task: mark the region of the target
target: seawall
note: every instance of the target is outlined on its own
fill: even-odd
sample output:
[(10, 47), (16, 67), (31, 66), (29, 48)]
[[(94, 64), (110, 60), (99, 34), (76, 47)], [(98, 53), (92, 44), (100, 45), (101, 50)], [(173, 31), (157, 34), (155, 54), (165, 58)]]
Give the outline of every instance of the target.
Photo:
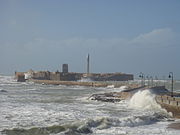
[(160, 95), (156, 96), (156, 98), (157, 103), (158, 103), (163, 107), (161, 108), (165, 108), (168, 112), (172, 112), (173, 116), (173, 117), (180, 118), (180, 97), (173, 97), (166, 95)]
[[(167, 110), (167, 111), (172, 113), (173, 117), (178, 118), (180, 118), (180, 96), (178, 97), (173, 97), (169, 96), (170, 94), (170, 92), (163, 86), (159, 86), (150, 88), (147, 89), (151, 89), (156, 95), (155, 99), (157, 103), (161, 105), (161, 107)], [(139, 87), (137, 88), (125, 90), (122, 92), (113, 92), (101, 94), (93, 94), (90, 98), (90, 99), (95, 100), (107, 102), (118, 102), (122, 100), (126, 100), (131, 98), (137, 91), (141, 90), (145, 90), (148, 88), (146, 87)], [(177, 96), (179, 95), (177, 93), (173, 93)]]

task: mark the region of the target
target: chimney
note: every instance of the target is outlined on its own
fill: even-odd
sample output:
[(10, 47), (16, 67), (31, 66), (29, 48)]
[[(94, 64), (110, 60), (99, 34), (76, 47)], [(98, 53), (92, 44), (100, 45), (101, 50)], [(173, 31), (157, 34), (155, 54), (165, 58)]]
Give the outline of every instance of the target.
[(90, 65), (89, 64), (90, 58), (88, 53), (87, 60), (87, 74), (89, 74), (89, 67)]

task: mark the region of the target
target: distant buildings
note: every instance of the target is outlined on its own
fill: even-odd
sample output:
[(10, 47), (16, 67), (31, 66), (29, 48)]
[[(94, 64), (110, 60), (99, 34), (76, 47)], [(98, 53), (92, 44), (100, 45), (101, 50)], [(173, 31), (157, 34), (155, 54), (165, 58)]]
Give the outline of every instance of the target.
[[(63, 69), (64, 72), (58, 72), (40, 71), (33, 71), (31, 70), (27, 72), (15, 72), (16, 79), (21, 82), (25, 81), (29, 79), (46, 80), (63, 81), (75, 81), (82, 80), (80, 79), (87, 75), (87, 73), (81, 73), (69, 72), (65, 72), (68, 71)], [(88, 77), (93, 81), (124, 81), (133, 80), (134, 78), (135, 77), (131, 74), (117, 73), (89, 73)]]
[(82, 79), (80, 78), (87, 78), (93, 81), (124, 81), (133, 80), (134, 78), (135, 77), (131, 74), (117, 73), (90, 73), (90, 57), (88, 53), (87, 60), (87, 72), (85, 73), (81, 73), (69, 72), (68, 69), (68, 64), (63, 64), (62, 67), (62, 72), (56, 71), (58, 72), (40, 71), (36, 71), (30, 70), (27, 72), (15, 72), (15, 76), (17, 80), (18, 81), (22, 82), (30, 79), (45, 80), (63, 81), (77, 81)]

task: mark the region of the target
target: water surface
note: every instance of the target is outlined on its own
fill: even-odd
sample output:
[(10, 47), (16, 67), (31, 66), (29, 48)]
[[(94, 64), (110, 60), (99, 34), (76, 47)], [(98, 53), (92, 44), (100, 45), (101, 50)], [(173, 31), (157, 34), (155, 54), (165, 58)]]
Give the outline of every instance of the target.
[[(30, 83), (20, 83), (15, 81), (12, 76), (0, 76), (0, 134), (17, 135), (71, 135), (69, 134), (76, 135), (88, 134), (97, 135), (118, 135), (116, 134), (125, 135), (149, 135), (153, 134), (168, 135), (180, 134), (179, 130), (167, 128), (168, 124), (173, 123), (171, 116), (158, 106), (154, 101), (152, 93), (148, 91), (140, 92), (130, 100), (114, 103), (110, 103), (94, 101), (88, 99), (89, 96), (95, 93), (102, 93), (112, 91), (120, 91), (123, 89), (110, 87), (104, 88), (82, 87), (77, 86), (45, 85)], [(135, 100), (137, 104), (133, 104)]]

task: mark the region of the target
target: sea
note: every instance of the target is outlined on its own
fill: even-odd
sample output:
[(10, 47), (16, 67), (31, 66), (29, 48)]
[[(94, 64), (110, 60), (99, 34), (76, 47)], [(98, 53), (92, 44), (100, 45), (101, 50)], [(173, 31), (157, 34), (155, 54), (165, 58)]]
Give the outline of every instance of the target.
[(144, 91), (139, 91), (130, 99), (114, 103), (97, 101), (91, 100), (90, 96), (93, 94), (109, 92), (119, 92), (127, 88), (125, 86), (117, 88), (110, 86), (105, 88), (101, 88), (77, 86), (49, 85), (37, 84), (30, 82), (17, 82), (14, 78), (14, 76), (7, 76), (1, 75), (0, 78), (0, 135), (180, 135), (180, 130), (176, 130), (168, 127), (169, 124), (179, 122), (180, 120), (172, 118), (172, 114), (168, 112), (155, 102), (155, 95), (148, 89)]

